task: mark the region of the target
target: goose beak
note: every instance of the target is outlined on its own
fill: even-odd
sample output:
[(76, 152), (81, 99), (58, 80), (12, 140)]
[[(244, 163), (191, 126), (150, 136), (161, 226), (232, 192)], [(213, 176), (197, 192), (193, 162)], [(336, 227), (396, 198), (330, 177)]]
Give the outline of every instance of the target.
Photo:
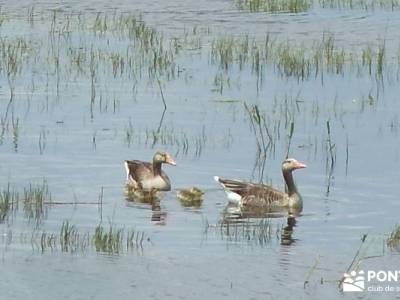
[(295, 169), (300, 169), (308, 167), (306, 165), (302, 163), (297, 161), (295, 165)]
[(176, 166), (176, 162), (174, 158), (170, 155), (168, 154), (166, 158), (166, 163), (170, 164), (171, 165)]

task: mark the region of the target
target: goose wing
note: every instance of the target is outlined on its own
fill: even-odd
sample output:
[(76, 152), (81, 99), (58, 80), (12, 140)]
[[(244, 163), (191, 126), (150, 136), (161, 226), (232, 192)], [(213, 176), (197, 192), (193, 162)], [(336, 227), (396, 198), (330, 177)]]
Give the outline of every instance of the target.
[(243, 205), (260, 206), (266, 206), (264, 205), (272, 206), (274, 205), (285, 206), (288, 197), (287, 194), (274, 188), (270, 186), (264, 185), (253, 185), (243, 197)]
[(125, 164), (127, 175), (127, 180), (130, 181), (134, 182), (140, 185), (141, 182), (146, 179), (152, 176), (153, 173), (152, 168), (152, 164), (150, 163), (137, 160), (127, 160), (126, 159)]
[(267, 185), (262, 184), (258, 184), (236, 180), (226, 179), (215, 176), (215, 180), (221, 184), (226, 191), (232, 192), (241, 196), (243, 201), (243, 205), (261, 206), (272, 205), (285, 205), (287, 194), (272, 187)]
[(232, 192), (241, 196), (245, 196), (251, 188), (254, 188), (254, 184), (237, 180), (226, 179), (215, 176), (214, 179), (222, 185), (225, 190)]

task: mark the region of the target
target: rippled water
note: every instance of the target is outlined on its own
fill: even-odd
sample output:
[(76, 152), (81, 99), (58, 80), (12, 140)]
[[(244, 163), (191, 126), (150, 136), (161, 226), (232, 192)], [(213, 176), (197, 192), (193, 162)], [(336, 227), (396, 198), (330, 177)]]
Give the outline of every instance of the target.
[[(333, 10), (316, 7), (305, 13), (251, 13), (237, 10), (232, 1), (94, 1), (35, 2), (33, 25), (28, 22), (29, 3), (1, 1), (2, 14), (8, 16), (1, 28), (1, 37), (23, 36), (36, 45), (43, 43), (42, 52), (46, 53), (51, 46), (48, 29), (51, 22), (51, 10), (57, 8), (60, 16), (82, 13), (93, 20), (96, 12), (141, 14), (146, 24), (162, 32), (167, 41), (183, 36), (195, 26), (200, 28), (201, 47), (182, 50), (176, 58), (179, 71), (172, 79), (161, 78), (161, 87), (168, 107), (164, 114), (159, 85), (144, 75), (135, 81), (125, 76), (113, 78), (110, 65), (103, 66), (96, 78), (94, 107), (90, 105), (92, 96), (90, 76), (61, 74), (57, 90), (57, 71), (36, 65), (22, 70), (15, 82), (15, 95), (7, 114), (8, 123), (0, 148), (0, 177), (3, 190), (9, 184), (21, 193), (30, 184), (39, 184), (46, 180), (54, 202), (67, 203), (46, 205), (47, 212), (40, 223), (26, 217), (22, 204), (0, 224), (1, 288), (3, 299), (115, 298), (262, 299), (286, 297), (302, 299), (342, 297), (338, 283), (360, 246), (363, 235), (368, 234), (361, 252), (380, 257), (362, 262), (362, 268), (387, 269), (399, 264), (397, 253), (384, 247), (386, 236), (398, 221), (399, 116), (398, 53), (400, 20), (398, 11)], [(214, 84), (219, 67), (210, 63), (209, 51), (212, 39), (224, 35), (264, 38), (268, 31), (276, 39), (307, 43), (321, 38), (325, 31), (332, 33), (338, 45), (353, 52), (385, 39), (388, 62), (384, 69), (392, 72), (382, 81), (348, 72), (303, 80), (278, 75), (273, 68), (266, 70), (261, 84), (249, 68), (232, 68), (221, 94)], [(257, 160), (256, 141), (243, 103), (257, 104), (266, 115), (280, 121), (280, 138), (273, 153), (268, 154), (263, 180), (283, 189), (280, 165), (286, 154), (288, 129), (282, 110), (285, 102), (295, 123), (290, 154), (309, 165), (307, 169), (296, 172), (295, 178), (304, 200), (304, 210), (295, 220), (282, 216), (271, 218), (245, 218), (226, 225), (225, 215), (227, 200), (224, 193), (213, 180), (213, 175), (250, 180), (259, 180), (254, 165)], [(92, 245), (76, 252), (64, 252), (59, 248), (42, 250), (37, 236), (44, 232), (58, 234), (65, 219), (82, 233), (91, 232), (99, 223), (143, 232), (145, 237), (141, 245), (113, 254), (97, 251)], [(173, 191), (164, 194), (159, 206), (127, 202), (124, 195), (125, 173), (122, 162), (126, 159), (150, 160), (157, 149), (163, 149), (176, 156), (177, 167), (165, 166), (173, 185)], [(71, 38), (71, 45), (97, 45), (105, 49), (123, 49), (125, 40), (111, 35), (97, 36), (83, 30)], [(200, 187), (205, 193), (201, 207), (183, 207), (176, 197), (176, 189), (191, 187)], [(331, 127), (331, 138), (335, 146), (336, 164), (330, 177), (326, 166), (327, 120)], [(4, 75), (0, 82), (1, 114), (5, 118), (10, 95), (7, 79)], [(161, 124), (167, 140), (152, 146), (152, 134)], [(366, 298), (399, 296), (392, 294), (362, 294)], [(286, 241), (282, 234), (290, 229), (294, 231)], [(127, 141), (127, 131), (133, 135), (132, 141)], [(68, 69), (65, 61), (60, 60), (64, 71)], [(12, 126), (18, 118), (17, 132)]]

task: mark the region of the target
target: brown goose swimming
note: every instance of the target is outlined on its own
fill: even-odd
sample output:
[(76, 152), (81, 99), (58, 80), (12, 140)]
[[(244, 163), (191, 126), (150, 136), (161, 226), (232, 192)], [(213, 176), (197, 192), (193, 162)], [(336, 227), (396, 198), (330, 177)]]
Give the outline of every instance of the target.
[(152, 190), (154, 189), (162, 191), (171, 191), (171, 186), (170, 181), (166, 173), (161, 169), (161, 164), (166, 163), (172, 165), (177, 165), (174, 159), (169, 153), (159, 151), (154, 154), (153, 163), (136, 160), (127, 160), (124, 162), (126, 170), (127, 176), (127, 184), (133, 188), (137, 189), (146, 190)]
[(222, 185), (228, 197), (228, 199), (243, 206), (254, 207), (284, 207), (300, 209), (302, 208), (302, 198), (298, 192), (291, 172), (297, 169), (306, 168), (306, 165), (295, 160), (297, 159), (289, 158), (282, 162), (282, 172), (287, 188), (287, 193), (278, 190), (268, 185), (225, 179), (215, 176), (214, 179)]

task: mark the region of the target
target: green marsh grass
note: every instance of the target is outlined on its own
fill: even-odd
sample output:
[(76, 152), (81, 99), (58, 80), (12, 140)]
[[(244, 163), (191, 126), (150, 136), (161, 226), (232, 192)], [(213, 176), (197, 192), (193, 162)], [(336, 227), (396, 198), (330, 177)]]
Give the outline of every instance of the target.
[(300, 81), (302, 81), (320, 77), (323, 78), (324, 74), (342, 75), (349, 73), (354, 73), (360, 76), (367, 74), (372, 77), (382, 78), (384, 73), (388, 58), (386, 54), (385, 41), (378, 42), (374, 45), (369, 44), (365, 46), (359, 51), (351, 50), (347, 50), (337, 45), (334, 35), (329, 33), (323, 33), (321, 40), (315, 40), (311, 43), (298, 43), (290, 41), (280, 41), (276, 39), (272, 39), (269, 34), (262, 40), (251, 39), (247, 36), (241, 37), (219, 37), (214, 39), (211, 44), (210, 63), (219, 66), (220, 70), (227, 72), (234, 67), (238, 67), (241, 70), (246, 67), (251, 69), (258, 78), (262, 78), (263, 74), (267, 69), (272, 70), (279, 75), (285, 78), (293, 77)]
[(118, 254), (124, 251), (124, 247), (128, 252), (128, 250), (139, 247), (142, 248), (144, 239), (145, 237), (144, 232), (137, 232), (134, 230), (130, 230), (125, 234), (124, 228), (117, 228), (111, 223), (107, 229), (100, 224), (96, 226), (94, 235), (93, 236), (93, 241), (95, 248), (97, 252), (104, 252), (110, 254)]
[(270, 13), (279, 12), (286, 12), (295, 13), (308, 11), (312, 7), (313, 1), (311, 0), (235, 0), (235, 4), (237, 8), (241, 10), (245, 10), (251, 12), (272, 12)]
[(316, 1), (308, 0), (298, 0), (300, 1), (292, 0), (235, 0), (235, 5), (238, 9), (251, 12), (267, 12), (271, 13), (284, 12), (296, 13), (308, 11), (313, 7), (318, 5), (322, 8), (327, 9), (359, 9), (368, 11), (379, 10), (398, 10), (400, 7), (400, 0), (320, 0)]
[(18, 208), (19, 196), (17, 192), (13, 189), (11, 188), (10, 184), (8, 184), (6, 189), (1, 191), (0, 194), (0, 223), (2, 223), (9, 217), (10, 213), (11, 213), (15, 212)]
[(244, 102), (244, 106), (249, 118), (251, 126), (252, 131), (255, 136), (256, 140), (257, 151), (256, 158), (253, 170), (253, 176), (256, 170), (258, 173), (258, 178), (259, 182), (262, 182), (264, 177), (264, 173), (268, 151), (275, 149), (275, 140), (270, 131), (268, 127), (266, 118), (265, 113), (262, 113), (257, 105), (248, 105)]
[[(90, 244), (89, 233), (81, 234), (75, 225), (69, 223), (69, 221), (64, 221), (61, 227), (59, 237), (59, 244), (62, 252), (69, 252), (73, 253), (79, 250), (83, 252), (87, 249)], [(52, 235), (49, 236), (52, 238)], [(42, 250), (43, 253), (43, 247)]]
[(21, 243), (30, 243), (33, 250), (38, 251), (41, 253), (59, 251), (72, 254), (85, 253), (91, 250), (112, 255), (118, 255), (143, 248), (143, 241), (149, 240), (143, 232), (132, 229), (127, 231), (122, 228), (117, 228), (111, 224), (108, 228), (104, 227), (100, 224), (95, 227), (93, 232), (89, 231), (80, 231), (75, 224), (71, 224), (69, 220), (64, 220), (58, 233), (35, 230), (30, 234), (25, 233), (21, 233), (20, 240)]
[(44, 182), (40, 185), (34, 185), (30, 184), (28, 188), (24, 188), (23, 197), (24, 212), (26, 217), (30, 220), (34, 220), (35, 224), (40, 224), (43, 219), (47, 216), (48, 206), (52, 201), (51, 195), (46, 181), (42, 181)]
[(322, 8), (339, 9), (360, 9), (368, 11), (371, 10), (383, 9), (384, 10), (398, 10), (400, 7), (400, 0), (319, 0), (318, 3)]
[(391, 249), (394, 250), (400, 251), (400, 225), (396, 225), (389, 235), (386, 241), (387, 246)]
[(103, 228), (100, 224), (95, 229), (94, 240), (94, 244), (97, 252), (105, 252), (113, 254), (114, 253), (118, 254), (123, 246), (122, 235), (123, 237), (123, 229), (118, 229), (113, 227), (113, 225), (110, 225), (108, 230)]

